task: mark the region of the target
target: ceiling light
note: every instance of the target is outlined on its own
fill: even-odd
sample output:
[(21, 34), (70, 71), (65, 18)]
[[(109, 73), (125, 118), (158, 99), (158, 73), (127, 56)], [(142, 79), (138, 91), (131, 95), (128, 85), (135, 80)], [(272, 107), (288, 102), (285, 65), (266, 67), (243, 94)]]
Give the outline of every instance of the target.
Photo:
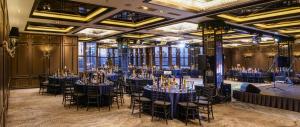
[(149, 37), (153, 37), (155, 35), (151, 34), (126, 34), (124, 35), (123, 36), (123, 37), (134, 38), (140, 39)]
[(177, 41), (183, 38), (179, 37), (167, 36), (166, 36), (162, 37), (159, 37), (151, 39), (152, 40), (157, 41), (161, 41), (168, 42)]
[(116, 39), (105, 39), (97, 41), (99, 43), (113, 44), (117, 43)]
[(188, 32), (195, 31), (198, 29), (198, 24), (186, 22), (184, 22), (180, 23), (171, 25), (158, 28), (157, 28), (153, 30), (166, 32), (177, 33), (184, 33)]
[(181, 9), (181, 10), (198, 11), (204, 10), (215, 7), (220, 7), (220, 5), (222, 5), (235, 2), (239, 1), (237, 0), (152, 0), (148, 3), (156, 4), (173, 8)]
[(149, 8), (145, 6), (141, 6), (142, 9), (144, 10), (148, 10)]
[(112, 30), (101, 29), (93, 28), (86, 28), (76, 33), (76, 35), (80, 35), (78, 36), (82, 35), (91, 37), (95, 37), (111, 35), (115, 34), (120, 33), (120, 31)]
[[(189, 34), (197, 36), (202, 36), (203, 32), (202, 34), (202, 31), (198, 31), (200, 32), (194, 32)], [(237, 31), (231, 30), (229, 31), (222, 33), (224, 34), (235, 33)], [(213, 32), (207, 32), (204, 34), (213, 34)]]

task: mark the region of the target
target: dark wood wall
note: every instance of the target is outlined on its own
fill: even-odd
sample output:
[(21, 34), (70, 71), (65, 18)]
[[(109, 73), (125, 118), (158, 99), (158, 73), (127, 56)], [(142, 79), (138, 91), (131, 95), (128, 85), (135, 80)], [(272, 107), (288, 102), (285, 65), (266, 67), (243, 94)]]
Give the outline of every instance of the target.
[[(238, 48), (226, 49), (225, 56), (225, 66), (226, 64), (228, 68), (232, 66), (236, 66), (238, 64), (247, 68), (258, 68), (262, 69), (266, 71), (271, 65), (273, 61), (273, 57), (272, 57), (277, 51), (277, 47), (275, 46), (259, 46), (261, 47), (255, 46), (257, 47), (244, 47)], [(300, 72), (300, 59), (296, 57), (294, 57), (295, 59), (294, 69), (296, 72)], [(293, 52), (294, 56), (296, 55), (300, 55), (300, 45), (298, 44), (293, 44)]]
[(7, 116), (8, 102), (9, 93), (10, 75), (10, 57), (7, 53), (5, 49), (2, 44), (4, 40), (8, 40), (9, 26), (8, 20), (8, 16), (6, 0), (0, 0), (0, 43), (0, 116), (0, 126), (3, 127), (5, 126), (6, 116)]
[[(77, 37), (69, 36), (48, 35), (30, 34), (22, 33), (17, 44), (17, 49), (15, 58), (13, 58), (12, 63), (12, 84), (11, 88), (15, 89), (18, 88), (33, 88), (39, 86), (39, 81), (38, 79), (39, 75), (47, 74), (51, 74), (55, 73), (59, 69), (63, 69), (65, 65), (69, 69), (76, 74), (78, 73), (78, 42)], [(47, 51), (50, 53), (49, 57), (45, 55)]]

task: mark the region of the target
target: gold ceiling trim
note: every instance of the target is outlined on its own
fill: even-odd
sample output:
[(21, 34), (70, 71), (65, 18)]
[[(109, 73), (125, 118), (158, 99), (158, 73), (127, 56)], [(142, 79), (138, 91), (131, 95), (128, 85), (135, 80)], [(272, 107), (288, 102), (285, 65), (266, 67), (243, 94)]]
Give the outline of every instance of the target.
[(79, 37), (78, 40), (81, 41), (88, 41), (92, 39), (93, 38), (87, 37)]
[(247, 16), (235, 16), (227, 14), (223, 14), (217, 15), (219, 17), (231, 20), (237, 22), (243, 22), (256, 20), (261, 19), (274, 17), (278, 16), (282, 16), (291, 14), (295, 14), (300, 13), (300, 7), (292, 7), (290, 8), (281, 9), (267, 12), (266, 12), (254, 14)]
[(287, 30), (278, 30), (280, 33), (287, 34), (300, 33), (300, 30), (298, 29), (289, 29)]
[[(202, 36), (202, 31), (197, 32), (189, 33), (192, 35), (198, 36)], [(237, 31), (231, 30), (225, 33), (222, 34), (228, 34), (236, 32)], [(207, 32), (204, 34), (213, 34), (213, 32)]]
[(133, 34), (125, 34), (127, 35), (123, 35), (123, 37), (135, 38), (140, 39), (149, 37), (153, 37), (155, 35), (151, 34), (143, 34), (139, 35)]
[(35, 16), (45, 17), (52, 18), (64, 19), (69, 20), (73, 20), (85, 22), (89, 21), (93, 18), (102, 13), (106, 11), (109, 8), (100, 8), (98, 9), (87, 16), (83, 16), (68, 14), (52, 12), (44, 11), (39, 11), (35, 10), (32, 15)]
[(296, 20), (298, 21), (289, 21), (276, 23), (264, 24), (262, 23), (258, 24), (254, 24), (255, 26), (266, 29), (279, 28), (283, 27), (296, 26), (300, 25), (300, 20)]
[(34, 26), (30, 25), (25, 29), (30, 30), (44, 31), (51, 32), (55, 32), (66, 33), (72, 30), (74, 27), (72, 26), (65, 28), (52, 27), (38, 26)]
[(245, 34), (238, 34), (240, 35), (236, 35), (224, 36), (223, 39), (232, 39), (243, 38), (252, 37), (255, 35)]
[(166, 19), (164, 18), (158, 17), (155, 17), (142, 21), (135, 23), (130, 22), (126, 22), (122, 21), (114, 20), (107, 19), (100, 22), (100, 23), (114, 25), (122, 26), (133, 27), (137, 27), (145, 25), (156, 22)]

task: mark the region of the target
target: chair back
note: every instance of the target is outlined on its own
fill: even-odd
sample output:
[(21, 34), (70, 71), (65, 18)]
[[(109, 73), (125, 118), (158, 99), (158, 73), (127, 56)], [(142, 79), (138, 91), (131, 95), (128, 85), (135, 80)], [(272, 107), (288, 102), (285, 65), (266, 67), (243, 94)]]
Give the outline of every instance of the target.
[(214, 92), (214, 87), (209, 87), (199, 86), (195, 86), (196, 94), (196, 96), (203, 96), (209, 99), (210, 101), (214, 95), (215, 91)]
[(100, 93), (99, 86), (90, 86), (88, 85), (86, 86), (87, 96), (91, 95), (95, 95), (99, 96), (100, 95), (99, 91)]
[(185, 101), (187, 106), (189, 106), (191, 102), (192, 104), (194, 100), (193, 94), (193, 90), (188, 89), (186, 95), (183, 97), (185, 97), (184, 101)]
[(166, 89), (162, 88), (152, 88), (152, 99), (153, 103), (155, 101), (163, 101), (164, 103), (165, 105), (165, 103), (170, 101), (170, 98), (169, 100), (168, 95)]

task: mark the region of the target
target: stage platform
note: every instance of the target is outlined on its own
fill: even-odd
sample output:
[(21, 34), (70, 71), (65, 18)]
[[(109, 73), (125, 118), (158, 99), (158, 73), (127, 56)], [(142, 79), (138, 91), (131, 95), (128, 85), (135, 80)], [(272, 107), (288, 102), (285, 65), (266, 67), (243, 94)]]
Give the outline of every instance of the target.
[(290, 86), (287, 84), (276, 84), (277, 88), (273, 88), (272, 89), (273, 85), (272, 83), (264, 84), (256, 84), (250, 83), (257, 87), (261, 90), (260, 94), (255, 93), (243, 92), (238, 89), (241, 85), (246, 83), (239, 82), (241, 83), (236, 82), (232, 84), (233, 89), (233, 93), (232, 93), (234, 100), (243, 102), (248, 103), (259, 105), (276, 108), (288, 110), (293, 111), (300, 112), (300, 86), (298, 85), (294, 85)]

